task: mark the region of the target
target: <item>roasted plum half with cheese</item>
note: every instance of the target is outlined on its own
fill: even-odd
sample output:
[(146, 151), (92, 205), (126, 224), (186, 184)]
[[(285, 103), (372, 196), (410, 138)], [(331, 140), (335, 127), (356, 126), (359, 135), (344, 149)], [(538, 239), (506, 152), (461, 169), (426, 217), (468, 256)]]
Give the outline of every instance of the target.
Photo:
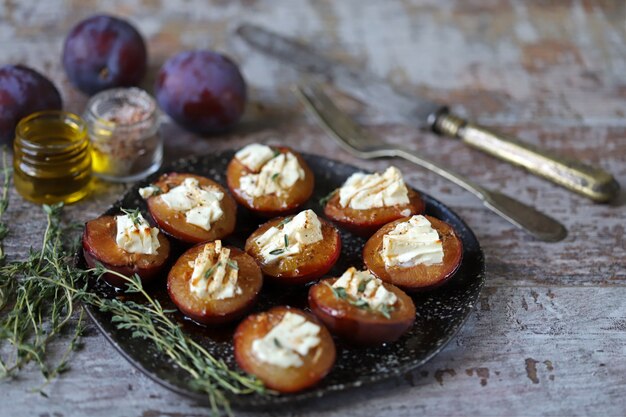
[(372, 273), (383, 281), (391, 283), (407, 291), (415, 291), (431, 289), (442, 284), (456, 272), (461, 263), (463, 251), (462, 243), (450, 225), (433, 217), (417, 215), (410, 218), (404, 218), (388, 224), (379, 229), (365, 244), (363, 254), (365, 264)]
[(308, 302), (312, 311), (329, 329), (334, 334), (351, 343), (358, 345), (375, 345), (395, 341), (413, 325), (415, 318), (416, 310), (412, 299), (396, 286), (386, 283), (375, 277), (368, 271), (358, 271), (352, 266), (339, 278), (324, 279), (310, 288), (308, 298)]
[(238, 203), (259, 215), (263, 217), (273, 217), (293, 213), (311, 197), (314, 187), (314, 174), (300, 155), (287, 147), (274, 147), (258, 144), (251, 144), (238, 151), (227, 167), (227, 182), (230, 190)]
[[(161, 273), (166, 265), (170, 252), (170, 244), (167, 238), (155, 228), (150, 227), (141, 214), (136, 211), (129, 211), (128, 214), (116, 216), (103, 216), (86, 223), (83, 234), (82, 241), (83, 252), (86, 263), (90, 268), (94, 268), (100, 263), (106, 268), (128, 277), (137, 274), (143, 283), (147, 283)], [(106, 273), (101, 277), (108, 283), (119, 288), (124, 288), (127, 282), (123, 277), (110, 273)]]
[(207, 178), (197, 175), (181, 173), (169, 173), (161, 176), (155, 183), (143, 188), (139, 191), (142, 197), (146, 198), (149, 211), (156, 224), (161, 230), (174, 238), (184, 242), (194, 244), (223, 238), (231, 234), (235, 228), (236, 220), (236, 203), (226, 190), (219, 184)]
[(324, 207), (324, 215), (341, 227), (361, 236), (369, 237), (381, 227), (386, 224), (395, 220), (424, 212), (425, 205), (419, 193), (405, 185), (400, 171), (396, 167), (391, 167), (381, 174), (377, 173), (371, 174), (358, 173), (354, 174), (338, 189), (331, 193)]
[(261, 267), (263, 273), (275, 281), (288, 284), (302, 284), (316, 279), (327, 273), (333, 266), (339, 257), (341, 250), (341, 241), (339, 233), (333, 225), (317, 216), (312, 210), (305, 210), (296, 215), (274, 219), (262, 225), (246, 240), (245, 251), (254, 258)]
[(176, 262), (168, 274), (167, 287), (170, 298), (184, 315), (199, 323), (206, 324), (221, 324), (239, 319), (253, 306), (261, 289), (263, 280), (261, 270), (252, 257), (240, 250), (231, 246), (223, 247), (221, 240), (197, 245), (186, 251)]
[(280, 306), (258, 314), (251, 315), (238, 326), (234, 338), (234, 351), (236, 361), (243, 370), (258, 377), (267, 388), (284, 393), (292, 393), (312, 387), (327, 375), (335, 362), (336, 352), (333, 340), (327, 329), (314, 317), (298, 309)]

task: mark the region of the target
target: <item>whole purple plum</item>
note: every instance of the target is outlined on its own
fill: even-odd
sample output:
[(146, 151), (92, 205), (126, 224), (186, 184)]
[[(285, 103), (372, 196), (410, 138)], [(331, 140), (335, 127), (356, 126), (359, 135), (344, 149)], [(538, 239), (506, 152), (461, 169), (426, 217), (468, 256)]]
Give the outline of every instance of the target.
[(96, 15), (79, 22), (70, 32), (65, 40), (62, 59), (65, 70), (71, 82), (84, 93), (93, 94), (103, 90), (115, 87), (133, 86), (139, 84), (145, 75), (147, 66), (147, 50), (144, 40), (139, 32), (127, 21), (109, 15)]
[(16, 126), (20, 119), (38, 111), (47, 110), (60, 110), (62, 106), (62, 99), (60, 93), (51, 81), (38, 72), (25, 66), (17, 65), (8, 65), (0, 67), (0, 143), (8, 143), (13, 140)]
[(182, 52), (170, 58), (161, 68), (158, 74), (155, 87), (157, 100), (162, 109), (178, 123), (182, 126), (191, 131), (202, 134), (212, 133), (226, 130), (235, 124), (240, 118), (244, 110), (246, 102), (246, 84), (236, 64), (227, 57), (215, 52), (204, 50)]

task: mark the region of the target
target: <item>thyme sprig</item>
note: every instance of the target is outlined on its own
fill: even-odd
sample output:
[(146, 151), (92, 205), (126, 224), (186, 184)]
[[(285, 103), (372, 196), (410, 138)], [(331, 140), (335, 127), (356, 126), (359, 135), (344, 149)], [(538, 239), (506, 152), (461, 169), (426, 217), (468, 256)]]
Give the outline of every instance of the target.
[[(76, 225), (66, 225), (61, 220), (63, 205), (42, 206), (48, 221), (40, 250), (31, 250), (27, 259), (0, 265), (0, 350), (0, 378), (12, 377), (29, 364), (36, 364), (44, 377), (44, 384), (35, 390), (45, 396), (44, 387), (59, 375), (68, 370), (73, 352), (80, 348), (83, 329), (83, 304), (88, 304), (110, 314), (113, 322), (120, 329), (127, 330), (131, 337), (149, 340), (157, 350), (163, 353), (177, 366), (189, 373), (192, 387), (208, 396), (213, 414), (218, 415), (224, 411), (231, 414), (227, 394), (266, 393), (265, 388), (256, 378), (231, 370), (224, 362), (211, 355), (206, 349), (186, 335), (178, 324), (170, 316), (172, 312), (165, 309), (143, 289), (140, 278), (136, 275), (128, 277), (99, 265), (95, 268), (83, 270), (73, 266), (73, 255), (79, 246), (79, 240), (70, 238), (76, 235)], [(100, 277), (106, 273), (116, 275), (127, 282), (126, 292), (137, 294), (142, 301), (131, 301), (114, 298), (109, 299), (89, 290), (88, 281), (91, 274)], [(8, 206), (8, 171), (5, 163), (3, 188), (0, 194), (0, 217)], [(51, 341), (65, 340), (65, 349), (60, 355), (53, 355), (48, 350)]]
[[(390, 314), (393, 308), (385, 304), (382, 304), (376, 308), (372, 308), (369, 303), (365, 300), (361, 298), (356, 298), (349, 295), (344, 287), (335, 287), (329, 284), (330, 283), (325, 283), (331, 290), (334, 296), (339, 299), (343, 300), (352, 305), (360, 309), (381, 314), (388, 319), (390, 318)], [(359, 285), (358, 292), (361, 292), (366, 288), (361, 286), (363, 280)]]
[(319, 200), (319, 204), (321, 207), (325, 207), (328, 202), (332, 199), (334, 195), (338, 190), (333, 190)]
[(143, 218), (140, 210), (138, 209), (129, 209), (121, 208), (120, 210), (129, 217), (132, 223), (137, 227), (141, 226), (141, 221)]

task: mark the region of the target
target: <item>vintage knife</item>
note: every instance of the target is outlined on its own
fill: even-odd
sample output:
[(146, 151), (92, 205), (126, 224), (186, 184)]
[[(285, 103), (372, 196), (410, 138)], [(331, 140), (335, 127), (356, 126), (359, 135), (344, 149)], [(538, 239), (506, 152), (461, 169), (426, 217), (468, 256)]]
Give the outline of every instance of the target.
[(428, 128), (439, 134), (460, 139), (468, 145), (506, 161), (522, 167), (535, 174), (598, 202), (606, 202), (612, 200), (619, 192), (619, 185), (610, 173), (598, 167), (589, 166), (577, 160), (557, 155), (521, 141), (472, 123), (450, 112), (447, 106), (422, 98), (402, 93), (394, 89), (383, 79), (361, 70), (355, 70), (345, 65), (331, 61), (308, 46), (257, 26), (244, 24), (237, 29), (237, 33), (249, 44), (267, 54), (307, 72), (321, 75), (341, 89), (361, 100), (378, 108), (386, 114), (393, 116), (395, 121), (400, 120), (421, 128)]

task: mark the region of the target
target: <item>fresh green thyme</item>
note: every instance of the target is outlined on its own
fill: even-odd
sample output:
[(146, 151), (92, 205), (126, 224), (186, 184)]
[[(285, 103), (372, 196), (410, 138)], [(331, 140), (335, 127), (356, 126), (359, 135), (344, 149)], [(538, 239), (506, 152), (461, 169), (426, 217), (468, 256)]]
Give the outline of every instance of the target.
[(217, 263), (210, 267), (205, 273), (204, 277), (207, 279), (212, 275), (216, 268), (219, 268), (217, 267), (221, 266), (221, 262), (217, 262)]
[(275, 173), (271, 176), (271, 180), (274, 181), (276, 181), (278, 178), (280, 174), (279, 173)]
[(283, 347), (281, 342), (276, 338), (273, 338), (273, 342), (276, 347), (280, 349)]
[(269, 252), (270, 255), (279, 255), (285, 252), (284, 248), (278, 248), (280, 249), (275, 249)]
[(239, 269), (237, 263), (234, 261), (229, 259), (227, 263), (230, 268), (234, 270), (238, 270)]
[[(138, 276), (127, 277), (100, 265), (84, 271), (73, 266), (73, 257), (80, 244), (80, 240), (69, 237), (78, 235), (79, 225), (66, 225), (61, 221), (63, 205), (42, 206), (48, 221), (40, 250), (31, 250), (27, 259), (0, 264), (0, 351), (0, 378), (12, 377), (29, 364), (37, 364), (44, 378), (44, 384), (35, 390), (47, 397), (43, 387), (68, 369), (72, 354), (82, 346), (80, 340), (83, 329), (83, 304), (88, 304), (110, 314), (118, 329), (128, 330), (130, 337), (148, 340), (177, 366), (189, 373), (191, 386), (208, 397), (213, 414), (230, 413), (229, 403), (226, 394), (267, 393), (259, 379), (232, 370), (222, 361), (214, 357), (205, 349), (186, 335), (176, 321), (171, 318), (171, 311), (166, 310), (144, 290)], [(118, 298), (108, 299), (88, 290), (89, 276), (101, 277), (105, 273), (113, 274), (127, 281), (126, 292), (140, 295), (143, 302), (125, 301)], [(0, 217), (8, 206), (8, 172), (5, 162), (3, 187), (0, 197)], [(65, 341), (65, 350), (59, 355), (53, 355), (47, 350), (52, 340)]]
[(288, 223), (293, 219), (293, 216), (289, 216), (285, 218), (277, 225), (279, 226), (283, 226)]
[(289, 245), (289, 240), (287, 235), (285, 233), (284, 238), (284, 243), (286, 249)]
[(390, 319), (391, 317), (390, 312), (391, 314), (392, 308), (385, 304), (382, 304), (379, 308), (378, 310), (385, 318)]
[[(343, 300), (352, 305), (360, 309), (379, 313), (389, 320), (390, 314), (393, 308), (385, 304), (382, 304), (376, 308), (372, 308), (366, 300), (359, 298), (355, 299), (347, 294), (345, 287), (335, 287), (327, 283), (326, 284), (331, 290), (334, 296), (339, 299)], [(363, 292), (365, 286), (361, 286), (364, 282), (367, 283), (366, 281), (361, 281), (358, 288), (358, 292)]]
[[(11, 168), (7, 161), (6, 149), (3, 148), (2, 153), (2, 173), (3, 177), (2, 186), (2, 191), (0, 197), (0, 265), (4, 265), (5, 255), (2, 243), (3, 239), (8, 235), (8, 226), (1, 220), (8, 207), (9, 199), (8, 201), (8, 196), (11, 174)], [(2, 308), (2, 304), (0, 304), (0, 311)]]
[(142, 217), (141, 211), (138, 209), (127, 209), (121, 208), (120, 210), (129, 217), (133, 224), (138, 227), (141, 223), (140, 217)]
[(325, 196), (320, 199), (319, 201), (319, 205), (323, 207), (328, 203), (333, 196), (337, 190), (333, 190)]

